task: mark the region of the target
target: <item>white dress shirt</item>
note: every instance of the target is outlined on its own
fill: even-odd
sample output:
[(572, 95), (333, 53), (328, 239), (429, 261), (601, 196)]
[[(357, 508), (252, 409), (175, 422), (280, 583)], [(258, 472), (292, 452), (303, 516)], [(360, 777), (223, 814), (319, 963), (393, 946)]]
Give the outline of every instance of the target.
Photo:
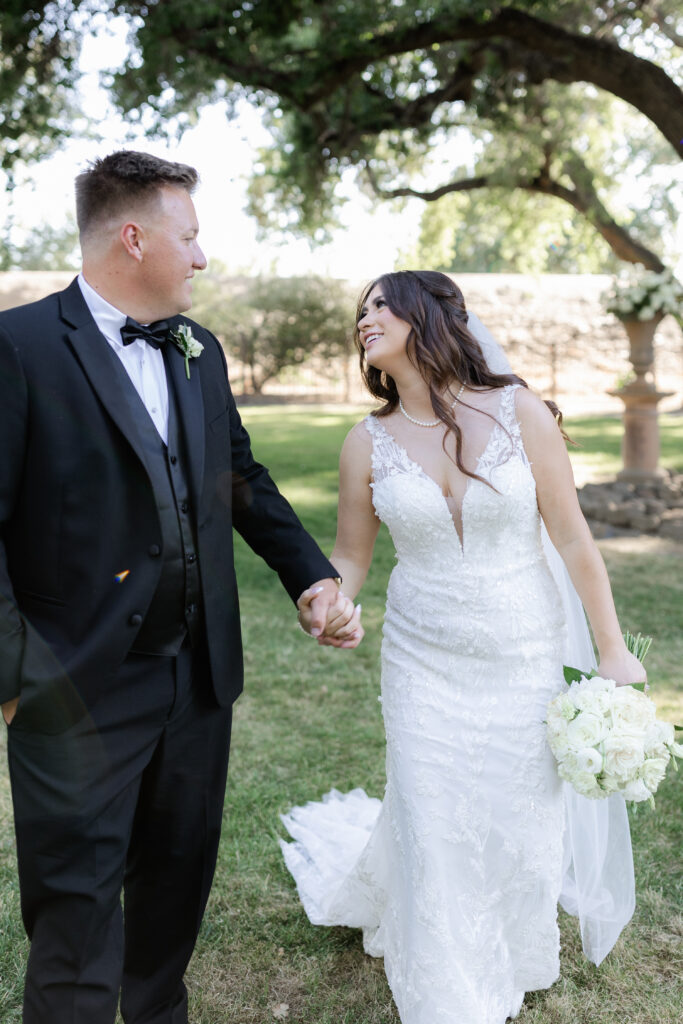
[(127, 316), (108, 302), (94, 290), (80, 272), (78, 282), (85, 301), (99, 329), (119, 358), (163, 441), (167, 444), (168, 432), (168, 386), (162, 352), (141, 339), (124, 346), (121, 339), (120, 328), (125, 324)]

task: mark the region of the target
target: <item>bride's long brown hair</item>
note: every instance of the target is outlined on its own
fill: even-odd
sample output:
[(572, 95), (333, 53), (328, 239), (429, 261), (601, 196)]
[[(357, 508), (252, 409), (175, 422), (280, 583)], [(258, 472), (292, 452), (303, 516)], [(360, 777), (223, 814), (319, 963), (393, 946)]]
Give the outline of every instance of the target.
[[(427, 385), (434, 414), (447, 426), (444, 443), (449, 432), (455, 437), (455, 461), (459, 470), (469, 477), (483, 479), (476, 474), (467, 470), (462, 461), (462, 435), (449, 402), (442, 397), (456, 383), (475, 389), (492, 389), (514, 384), (529, 387), (517, 374), (498, 374), (490, 371), (479, 343), (467, 327), (468, 316), (464, 298), (458, 286), (445, 274), (432, 271), (400, 271), (380, 276), (365, 288), (358, 303), (354, 340), (359, 353), (361, 375), (370, 393), (385, 404), (373, 414), (379, 417), (389, 415), (398, 407), (399, 396), (395, 381), (385, 372), (368, 364), (358, 327), (371, 292), (379, 285), (384, 299), (392, 313), (409, 324), (411, 329), (407, 339), (407, 355)], [(560, 427), (562, 431), (562, 415), (554, 402), (546, 401)], [(459, 404), (474, 408), (461, 399)]]

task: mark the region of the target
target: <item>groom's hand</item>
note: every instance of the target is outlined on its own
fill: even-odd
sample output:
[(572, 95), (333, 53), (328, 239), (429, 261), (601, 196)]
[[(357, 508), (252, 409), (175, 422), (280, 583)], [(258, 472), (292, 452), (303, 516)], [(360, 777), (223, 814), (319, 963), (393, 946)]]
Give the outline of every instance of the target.
[(320, 645), (350, 648), (358, 646), (365, 632), (360, 624), (360, 605), (355, 609), (353, 603), (338, 590), (333, 601), (327, 605), (322, 631), (318, 633), (314, 632), (316, 628), (314, 617), (313, 606), (318, 596), (322, 594), (322, 586), (323, 580), (309, 588), (301, 595), (297, 603), (299, 610), (299, 622), (303, 629), (310, 634), (317, 637)]
[(315, 582), (301, 594), (297, 602), (297, 607), (299, 611), (299, 620), (304, 630), (315, 637), (320, 637), (324, 631), (330, 611), (339, 599), (339, 587), (336, 580), (329, 578)]

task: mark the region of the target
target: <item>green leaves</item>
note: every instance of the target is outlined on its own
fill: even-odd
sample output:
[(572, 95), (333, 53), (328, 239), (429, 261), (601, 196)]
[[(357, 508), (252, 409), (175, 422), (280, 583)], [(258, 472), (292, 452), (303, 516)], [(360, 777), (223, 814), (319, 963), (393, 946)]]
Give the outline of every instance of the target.
[(77, 128), (77, 112), (73, 107), (72, 89), (76, 80), (75, 61), (79, 49), (81, 32), (76, 23), (75, 13), (88, 5), (80, 0), (63, 0), (59, 3), (28, 3), (21, 0), (4, 0), (0, 8), (0, 167), (10, 171), (17, 160), (36, 160), (52, 152), (64, 136), (74, 134)]
[(192, 316), (215, 332), (242, 365), (244, 390), (259, 393), (266, 382), (284, 371), (314, 358), (323, 372), (326, 364), (336, 356), (350, 354), (352, 347), (353, 301), (341, 282), (312, 277), (288, 278), (259, 278), (237, 281), (208, 274), (199, 279), (195, 291)]

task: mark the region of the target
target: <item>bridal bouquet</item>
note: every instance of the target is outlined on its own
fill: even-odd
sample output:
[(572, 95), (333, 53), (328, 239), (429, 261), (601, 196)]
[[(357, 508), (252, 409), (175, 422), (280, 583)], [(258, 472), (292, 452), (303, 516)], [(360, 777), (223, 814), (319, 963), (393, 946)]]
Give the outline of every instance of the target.
[[(674, 725), (657, 720), (655, 705), (644, 693), (644, 684), (618, 687), (614, 680), (605, 679), (593, 673), (582, 675), (577, 669), (565, 668), (569, 689), (552, 700), (547, 711), (547, 731), (549, 744), (558, 764), (558, 774), (580, 794), (593, 799), (600, 799), (620, 791), (626, 800), (637, 802), (648, 800), (654, 807), (654, 795), (666, 772), (670, 760), (677, 770), (676, 759), (683, 757), (683, 745), (676, 743)], [(649, 647), (650, 639), (625, 635), (630, 648), (642, 660)]]

